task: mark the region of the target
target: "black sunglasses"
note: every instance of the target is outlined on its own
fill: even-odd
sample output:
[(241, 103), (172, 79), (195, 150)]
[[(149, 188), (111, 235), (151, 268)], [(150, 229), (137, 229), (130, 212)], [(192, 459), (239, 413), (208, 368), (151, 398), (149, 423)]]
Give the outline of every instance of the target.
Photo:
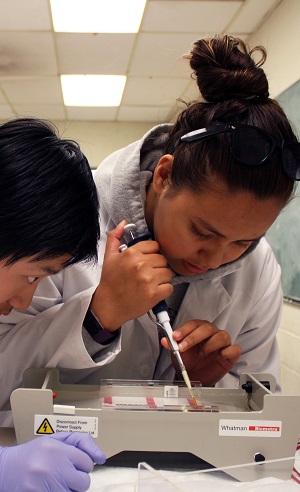
[(294, 142), (287, 143), (282, 139), (276, 139), (265, 131), (254, 126), (241, 124), (234, 124), (228, 123), (226, 124), (218, 124), (209, 127), (196, 130), (183, 135), (180, 140), (182, 142), (190, 142), (207, 138), (222, 133), (230, 133), (231, 148), (231, 152), (234, 158), (241, 163), (250, 166), (260, 165), (264, 163), (269, 159), (276, 148), (280, 148), (282, 154), (283, 168), (287, 176), (294, 180), (300, 180), (300, 142)]

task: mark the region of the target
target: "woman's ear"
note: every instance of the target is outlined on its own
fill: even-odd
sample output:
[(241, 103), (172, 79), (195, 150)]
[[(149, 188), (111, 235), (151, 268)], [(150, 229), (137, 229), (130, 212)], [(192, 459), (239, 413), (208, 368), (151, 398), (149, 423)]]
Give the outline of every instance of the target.
[(173, 164), (174, 158), (171, 154), (166, 154), (161, 157), (154, 171), (153, 180), (153, 189), (158, 192), (163, 190), (166, 186), (167, 185), (169, 185), (169, 179), (171, 172)]

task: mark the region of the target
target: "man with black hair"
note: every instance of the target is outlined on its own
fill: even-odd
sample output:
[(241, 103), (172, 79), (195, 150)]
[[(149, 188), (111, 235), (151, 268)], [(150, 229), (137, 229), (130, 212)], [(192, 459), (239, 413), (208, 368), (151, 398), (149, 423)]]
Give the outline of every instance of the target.
[[(9, 320), (12, 309), (18, 317), (18, 311), (27, 308), (30, 304), (37, 287), (43, 278), (59, 272), (69, 265), (84, 261), (97, 261), (97, 245), (99, 237), (98, 204), (97, 194), (88, 162), (75, 141), (60, 139), (54, 127), (49, 123), (37, 119), (25, 118), (10, 121), (0, 126), (0, 311), (1, 317)], [(59, 433), (52, 436), (40, 437), (28, 443), (17, 446), (0, 448), (0, 491), (7, 491), (86, 491), (90, 484), (89, 472), (93, 470), (94, 462), (101, 464), (105, 461), (105, 457), (90, 435), (78, 433)], [(0, 325), (1, 352), (0, 361), (0, 393), (5, 394), (7, 384), (14, 379), (15, 387), (20, 386), (23, 370), (38, 363), (38, 353), (42, 362), (45, 353), (51, 349), (48, 340), (56, 337), (56, 332), (50, 333), (38, 318), (35, 330), (29, 337), (25, 329), (16, 330), (10, 322)], [(8, 397), (1, 413), (0, 426), (8, 423), (10, 406)], [(46, 306), (48, 301), (55, 304), (55, 291), (50, 289), (45, 297), (38, 299)], [(32, 359), (27, 355), (32, 353)]]

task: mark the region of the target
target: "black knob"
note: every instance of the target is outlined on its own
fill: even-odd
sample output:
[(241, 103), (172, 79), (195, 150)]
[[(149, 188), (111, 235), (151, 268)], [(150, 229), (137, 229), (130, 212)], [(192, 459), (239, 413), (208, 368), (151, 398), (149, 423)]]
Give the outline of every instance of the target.
[(265, 460), (265, 456), (261, 453), (255, 453), (254, 457), (254, 461), (258, 463), (260, 462), (264, 462)]
[(252, 393), (252, 382), (250, 381), (245, 382), (247, 383), (242, 384), (242, 390), (243, 388), (246, 392), (247, 393)]

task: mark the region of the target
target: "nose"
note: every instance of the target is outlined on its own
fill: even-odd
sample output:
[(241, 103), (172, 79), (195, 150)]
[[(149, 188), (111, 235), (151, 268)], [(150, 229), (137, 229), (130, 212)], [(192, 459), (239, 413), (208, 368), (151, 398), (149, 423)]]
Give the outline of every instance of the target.
[(201, 249), (198, 254), (199, 254), (199, 264), (203, 266), (208, 269), (215, 269), (219, 267), (224, 263), (226, 262), (225, 257), (226, 249), (225, 247), (215, 246), (217, 247)]
[(36, 287), (35, 285), (34, 287), (29, 285), (28, 288), (22, 290), (20, 293), (16, 294), (10, 298), (8, 302), (11, 307), (14, 308), (21, 310), (26, 309), (31, 303)]

